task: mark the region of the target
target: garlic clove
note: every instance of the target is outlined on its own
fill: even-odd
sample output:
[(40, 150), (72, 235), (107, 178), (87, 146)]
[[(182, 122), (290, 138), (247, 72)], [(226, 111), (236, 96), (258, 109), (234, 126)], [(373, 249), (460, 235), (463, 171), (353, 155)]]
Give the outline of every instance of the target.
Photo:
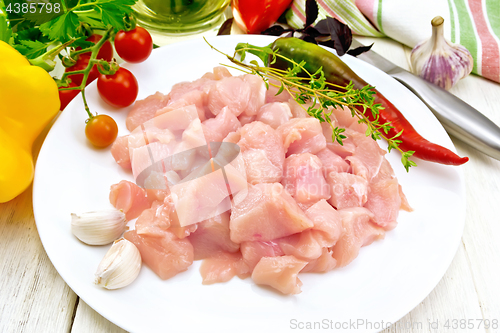
[(410, 57), (411, 71), (426, 80), (448, 90), (460, 80), (470, 74), (473, 68), (473, 59), (470, 53), (464, 46), (447, 41), (444, 37), (443, 18), (439, 16), (431, 20), (432, 28), (432, 37), (428, 40), (419, 43), (412, 51)]
[(109, 244), (119, 238), (125, 230), (126, 226), (126, 221), (125, 214), (120, 210), (107, 210), (101, 211), (88, 212), (78, 215), (71, 213), (71, 229), (73, 234), (84, 243), (91, 245), (104, 245)]
[(113, 243), (113, 244), (100, 263), (95, 274), (95, 284), (103, 287), (107, 289), (116, 289), (124, 287), (133, 282), (137, 277), (140, 271), (142, 262), (140, 253), (136, 246), (131, 242), (123, 238), (121, 238)]

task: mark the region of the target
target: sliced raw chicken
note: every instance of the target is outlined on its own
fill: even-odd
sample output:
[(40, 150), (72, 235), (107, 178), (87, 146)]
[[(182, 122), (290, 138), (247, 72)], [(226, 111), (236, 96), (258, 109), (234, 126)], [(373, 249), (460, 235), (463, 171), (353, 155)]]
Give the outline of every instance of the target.
[(294, 98), (289, 98), (288, 102), (293, 118), (308, 118), (309, 116), (307, 112), (308, 105), (302, 104), (297, 103)]
[(353, 174), (359, 175), (369, 181), (378, 174), (386, 153), (387, 152), (380, 148), (375, 140), (360, 133), (356, 133), (352, 135), (356, 148), (352, 156), (345, 157), (350, 163)]
[(386, 230), (390, 230), (397, 226), (397, 219), (402, 203), (399, 190), (399, 185), (397, 179), (393, 178), (394, 179), (381, 180), (377, 182), (369, 184), (369, 192), (367, 201), (364, 207), (374, 213), (374, 222)]
[(222, 66), (217, 66), (213, 68), (214, 79), (216, 80), (220, 80), (227, 77), (231, 77), (232, 75), (226, 67)]
[(231, 208), (230, 195), (230, 189), (235, 194), (247, 187), (246, 177), (230, 164), (224, 166), (224, 175), (221, 168), (212, 159), (203, 167), (197, 169), (182, 181), (171, 188), (172, 198), (173, 198), (181, 226), (186, 226), (195, 223), (203, 221), (227, 211)]
[(298, 273), (307, 265), (307, 261), (300, 260), (292, 256), (283, 256), (279, 257), (263, 257), (255, 267), (252, 273), (252, 279), (257, 284), (270, 286), (276, 289), (285, 295), (296, 294), (301, 292), (302, 283), (298, 277)]
[(197, 260), (212, 257), (223, 252), (228, 252), (233, 253), (238, 251), (240, 245), (231, 241), (229, 231), (229, 212), (225, 212), (225, 213), (211, 218), (199, 223), (196, 231), (189, 236), (189, 239), (194, 249), (194, 260)]
[(326, 248), (322, 248), (322, 254), (318, 258), (310, 261), (304, 268), (301, 272), (322, 273), (327, 272), (333, 269), (337, 266), (337, 262), (332, 255), (332, 251)]
[(323, 254), (323, 249), (332, 247), (338, 240), (343, 230), (340, 214), (330, 205), (325, 200), (321, 200), (306, 211), (306, 214), (314, 224), (313, 228), (278, 240), (277, 241), (286, 255), (293, 255), (298, 258), (309, 261), (319, 258)]
[(230, 111), (228, 107), (224, 107), (218, 115), (214, 118), (209, 119), (203, 122), (202, 126), (205, 136), (207, 143), (212, 142), (221, 142), (229, 133), (237, 131), (241, 126), (240, 122), (233, 112)]
[(282, 183), (285, 188), (299, 204), (302, 207), (308, 207), (322, 199), (330, 199), (330, 189), (324, 177), (323, 166), (320, 159), (316, 156), (308, 153), (291, 155), (285, 159), (284, 172)]
[(333, 253), (333, 258), (337, 260), (338, 267), (344, 267), (358, 256), (360, 248), (363, 246), (371, 244), (374, 240), (382, 238), (385, 236), (385, 231), (381, 228), (372, 223), (374, 215), (368, 209), (361, 207), (353, 207), (339, 210), (341, 217), (344, 231), (340, 238), (332, 249)]
[(121, 136), (116, 139), (112, 145), (111, 149), (111, 153), (116, 162), (120, 166), (125, 169), (131, 169), (131, 165), (129, 149), (128, 142), (128, 136)]
[(198, 116), (200, 121), (204, 121), (207, 117), (205, 115), (207, 111), (205, 107), (207, 97), (207, 93), (201, 90), (193, 90), (187, 92), (175, 100), (170, 100), (167, 106), (163, 108), (158, 110), (155, 116), (170, 112), (179, 108), (188, 106), (193, 105), (196, 107)]
[(285, 90), (278, 94), (279, 91), (281, 86), (279, 82), (276, 81), (271, 79), (270, 81), (269, 79), (269, 89), (267, 89), (265, 102), (268, 103), (281, 102), (285, 102), (289, 101), (291, 97), (289, 93)]
[(280, 102), (271, 103), (265, 104), (260, 108), (258, 112), (255, 120), (260, 121), (271, 126), (272, 128), (276, 129), (281, 125), (289, 121), (292, 116), (289, 105), (286, 103)]
[(283, 144), (286, 151), (286, 156), (290, 156), (292, 154), (309, 153), (314, 154), (326, 148), (326, 140), (321, 127), (319, 120), (315, 118), (295, 118), (278, 127), (277, 132), (281, 135)]
[[(238, 204), (232, 207), (230, 223), (230, 232), (231, 240), (236, 243), (240, 243), (246, 241), (270, 241), (278, 238), (287, 236), (313, 227), (313, 224), (299, 207), (293, 198), (286, 192), (281, 184), (277, 183), (269, 184), (263, 183), (248, 187), (248, 193), (242, 192), (238, 193), (234, 199)], [(243, 200), (239, 200), (238, 196), (244, 196)]]
[(160, 278), (165, 280), (174, 276), (181, 272), (185, 271), (193, 262), (193, 248), (188, 239), (179, 239), (171, 232), (167, 230), (158, 231), (160, 234), (153, 237), (147, 236), (139, 236), (136, 231), (132, 230), (125, 233), (123, 237), (136, 245), (140, 252), (143, 262), (151, 268)]
[(126, 220), (131, 220), (138, 217), (145, 209), (151, 207), (151, 203), (148, 199), (146, 191), (135, 184), (125, 180), (121, 180), (118, 184), (112, 185), (109, 197), (111, 204), (116, 208), (123, 211), (126, 215)]
[(244, 112), (248, 116), (253, 116), (257, 114), (261, 107), (265, 104), (266, 94), (267, 89), (264, 81), (260, 76), (247, 74), (242, 77), (244, 81), (250, 88), (250, 99)]
[(341, 157), (330, 150), (326, 148), (314, 154), (320, 159), (323, 166), (324, 177), (328, 177), (326, 176), (331, 173), (348, 172), (350, 171), (350, 165)]
[(158, 92), (153, 95), (151, 95), (146, 98), (142, 100), (137, 100), (134, 104), (127, 117), (126, 122), (126, 126), (129, 131), (133, 131), (137, 127), (149, 120), (153, 118), (158, 110), (161, 109), (167, 105), (169, 101), (169, 95), (166, 96), (159, 92)]
[(207, 105), (212, 114), (217, 115), (225, 106), (229, 107), (231, 111), (235, 113), (235, 117), (241, 114), (248, 108), (249, 102), (252, 96), (251, 86), (245, 82), (245, 80), (241, 77), (226, 77), (216, 82), (210, 89), (208, 96)]
[(203, 279), (202, 283), (206, 285), (215, 283), (226, 282), (236, 276), (241, 278), (245, 278), (250, 276), (251, 271), (247, 264), (243, 260), (240, 252), (232, 253), (227, 253), (223, 252), (213, 257), (204, 259), (200, 267), (200, 272)]
[(240, 245), (240, 250), (242, 254), (244, 262), (250, 267), (251, 271), (263, 257), (273, 257), (282, 256), (285, 254), (278, 243), (275, 241), (266, 241), (264, 242), (257, 241), (253, 242), (242, 242)]
[(174, 204), (170, 196), (166, 196), (163, 202), (159, 201), (153, 202), (152, 207), (149, 209), (144, 210), (135, 223), (135, 229), (138, 235), (143, 236), (155, 236), (167, 229), (180, 239), (185, 238), (197, 230), (197, 224), (193, 224), (185, 227), (180, 226)]
[(361, 207), (367, 202), (368, 188), (368, 181), (363, 177), (348, 173), (343, 172), (339, 173), (332, 173), (328, 174), (326, 180), (330, 188), (331, 197), (329, 200), (330, 204), (337, 209), (341, 209), (351, 207)]
[(247, 179), (250, 184), (280, 182), (283, 172), (283, 167), (285, 156), (283, 145), (279, 134), (271, 127), (261, 122), (256, 121), (242, 127), (236, 135), (236, 133), (230, 137), (239, 145), (245, 162)]
[(357, 123), (358, 118), (352, 116), (352, 112), (346, 107), (338, 107), (330, 110), (333, 112), (333, 115), (337, 121), (338, 126), (342, 128), (346, 128), (350, 127), (353, 123)]
[(245, 114), (241, 114), (243, 115), (238, 116), (238, 119), (241, 125), (243, 126), (247, 124), (251, 123), (256, 120), (256, 115), (252, 115), (250, 116)]
[(305, 211), (307, 217), (312, 221), (314, 225), (310, 232), (315, 233), (323, 247), (331, 247), (336, 244), (343, 231), (342, 221), (339, 212), (332, 207), (326, 200), (321, 200)]

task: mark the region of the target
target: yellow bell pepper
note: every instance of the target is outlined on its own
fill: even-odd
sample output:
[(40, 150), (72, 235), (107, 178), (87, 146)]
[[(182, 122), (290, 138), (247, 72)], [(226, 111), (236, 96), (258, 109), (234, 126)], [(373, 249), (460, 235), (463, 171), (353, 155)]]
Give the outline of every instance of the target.
[(57, 85), (48, 73), (42, 68), (30, 65), (27, 59), (7, 43), (0, 41), (0, 203), (9, 201), (21, 193), (31, 184), (34, 173), (34, 166), (32, 154), (32, 144), (41, 132), (55, 116), (59, 110), (60, 104)]

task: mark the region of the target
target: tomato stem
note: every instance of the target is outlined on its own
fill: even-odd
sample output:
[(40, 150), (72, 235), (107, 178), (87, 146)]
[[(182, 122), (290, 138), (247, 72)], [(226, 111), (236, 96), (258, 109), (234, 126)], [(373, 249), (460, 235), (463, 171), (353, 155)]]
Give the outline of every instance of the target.
[(90, 112), (90, 110), (87, 103), (85, 93), (85, 89), (81, 89), (81, 93), (84, 104), (85, 109), (88, 115), (89, 115), (89, 119), (91, 119), (95, 116)]

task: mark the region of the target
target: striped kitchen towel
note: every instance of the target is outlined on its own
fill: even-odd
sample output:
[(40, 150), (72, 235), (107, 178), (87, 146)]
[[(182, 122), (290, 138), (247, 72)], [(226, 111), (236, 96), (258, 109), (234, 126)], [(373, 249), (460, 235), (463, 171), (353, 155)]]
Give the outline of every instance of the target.
[[(421, 41), (430, 38), (432, 30), (430, 22), (436, 16), (442, 16), (445, 21), (444, 31), (446, 39), (464, 46), (469, 50), (473, 57), (474, 61), (473, 73), (477, 74), (494, 81), (500, 82), (500, 0), (317, 0), (319, 8), (318, 20), (330, 16), (338, 19), (349, 26), (354, 34), (376, 37), (387, 36), (412, 48)], [(288, 24), (295, 28), (302, 27), (305, 21), (305, 0), (294, 0), (287, 14)]]

